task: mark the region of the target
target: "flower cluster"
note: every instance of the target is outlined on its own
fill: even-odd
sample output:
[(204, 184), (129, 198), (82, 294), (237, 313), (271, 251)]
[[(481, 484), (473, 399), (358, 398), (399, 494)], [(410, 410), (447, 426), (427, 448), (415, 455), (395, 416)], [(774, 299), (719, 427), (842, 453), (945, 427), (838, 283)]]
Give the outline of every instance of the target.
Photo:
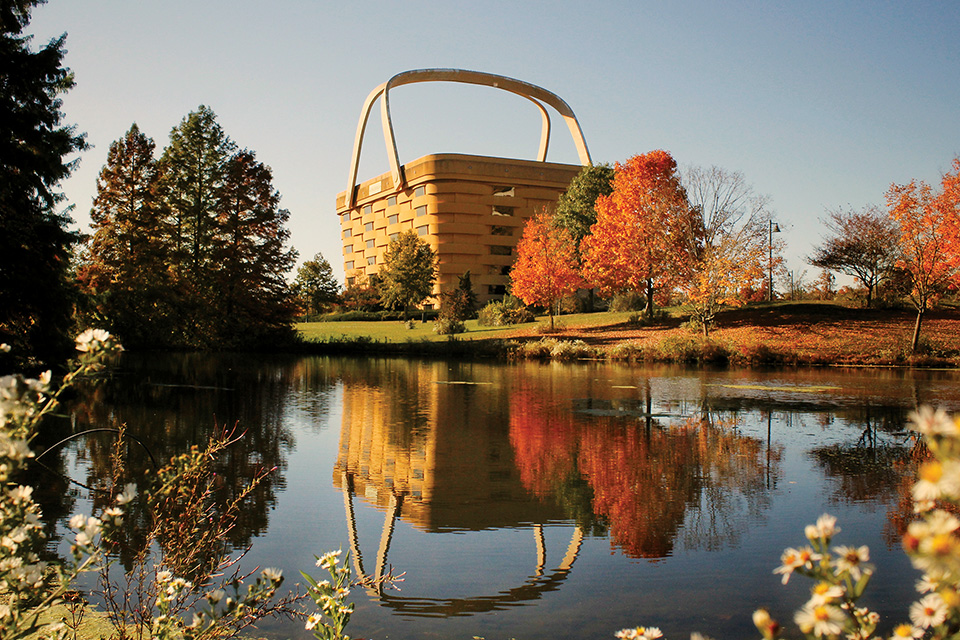
[[(960, 513), (960, 418), (953, 419), (943, 411), (924, 407), (910, 416), (913, 428), (921, 434), (932, 457), (919, 467), (917, 480), (912, 489), (915, 511), (920, 518), (908, 526), (903, 545), (914, 566), (924, 572), (916, 588), (923, 596), (909, 608), (909, 622), (896, 625), (889, 639), (926, 638), (932, 640), (960, 637), (960, 519), (953, 513)], [(798, 548), (786, 548), (774, 573), (781, 575), (785, 585), (794, 574), (814, 579), (810, 598), (794, 616), (794, 621), (805, 637), (853, 640), (870, 640), (882, 637), (876, 634), (880, 617), (878, 613), (857, 605), (874, 571), (867, 546), (831, 546), (832, 539), (839, 531), (835, 517), (825, 514), (804, 530), (807, 544)], [(753, 616), (755, 626), (765, 640), (775, 640), (782, 636), (783, 628), (765, 609), (758, 609)], [(660, 629), (639, 627), (617, 631), (617, 638), (660, 638)], [(703, 638), (696, 632), (691, 638)]]
[(316, 566), (328, 571), (331, 579), (318, 581), (308, 574), (300, 572), (310, 585), (310, 596), (320, 611), (308, 615), (305, 628), (312, 631), (315, 637), (321, 640), (349, 640), (349, 636), (344, 634), (344, 630), (354, 610), (354, 605), (346, 600), (350, 593), (351, 579), (351, 572), (348, 564), (349, 552), (344, 558), (341, 565), (341, 550), (329, 552), (317, 558)]
[[(61, 624), (41, 624), (41, 615), (60, 599), (72, 580), (82, 572), (91, 570), (102, 555), (102, 539), (122, 524), (122, 506), (135, 496), (135, 487), (129, 484), (113, 505), (98, 517), (74, 515), (68, 523), (76, 535), (72, 546), (73, 562), (65, 565), (51, 564), (40, 560), (39, 553), (47, 540), (39, 505), (33, 500), (33, 487), (10, 484), (11, 480), (33, 455), (30, 445), (42, 418), (59, 407), (59, 395), (76, 377), (99, 367), (103, 357), (122, 349), (105, 331), (84, 333), (78, 341), (78, 349), (86, 356), (67, 376), (59, 390), (53, 390), (49, 371), (34, 379), (11, 375), (0, 377), (0, 482), (3, 486), (0, 502), (0, 592), (3, 596), (0, 612), (0, 637), (19, 637), (41, 629), (54, 636), (63, 634)], [(0, 351), (10, 351), (6, 345), (0, 345)]]

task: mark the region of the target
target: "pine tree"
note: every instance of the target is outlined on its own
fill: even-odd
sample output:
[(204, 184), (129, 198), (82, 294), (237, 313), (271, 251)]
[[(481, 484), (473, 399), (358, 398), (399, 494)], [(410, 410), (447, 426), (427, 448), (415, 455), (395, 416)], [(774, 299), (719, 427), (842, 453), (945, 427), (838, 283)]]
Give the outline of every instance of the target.
[[(69, 349), (68, 333), (74, 295), (68, 276), (70, 252), (79, 237), (68, 230), (69, 216), (56, 208), (64, 199), (57, 186), (72, 172), (74, 162), (66, 157), (86, 148), (84, 135), (64, 123), (61, 95), (74, 86), (73, 74), (63, 66), (65, 34), (35, 52), (30, 49), (30, 36), (22, 35), (30, 20), (30, 11), (40, 0), (20, 0), (13, 3), (6, 1), (0, 7), (0, 121), (4, 126), (0, 138), (0, 306), (0, 343), (10, 343), (15, 354), (47, 362), (54, 360)], [(23, 367), (26, 359), (0, 366)]]
[(95, 299), (98, 313), (127, 346), (166, 346), (175, 341), (175, 292), (171, 269), (170, 228), (159, 192), (159, 169), (154, 157), (155, 145), (134, 123), (123, 138), (111, 144), (106, 165), (101, 170), (91, 216), (95, 230), (77, 277)]
[(196, 111), (190, 113), (171, 131), (169, 144), (161, 158), (164, 192), (173, 220), (173, 238), (178, 271), (189, 278), (195, 286), (203, 288), (211, 285), (210, 270), (210, 249), (216, 226), (218, 199), (224, 183), (227, 164), (236, 150), (236, 145), (226, 134), (217, 121), (214, 112), (202, 104)]
[(272, 186), (272, 172), (269, 167), (257, 161), (253, 152), (244, 150), (231, 157), (226, 165), (221, 189), (218, 193), (214, 231), (211, 235), (209, 261), (216, 266), (213, 276), (216, 285), (210, 303), (215, 312), (210, 319), (219, 329), (216, 336), (217, 344), (232, 345), (277, 335), (289, 330), (295, 308), (292, 292), (284, 276), (292, 269), (298, 253), (286, 246), (290, 234), (285, 225), (289, 218), (290, 212), (279, 207), (280, 195)]

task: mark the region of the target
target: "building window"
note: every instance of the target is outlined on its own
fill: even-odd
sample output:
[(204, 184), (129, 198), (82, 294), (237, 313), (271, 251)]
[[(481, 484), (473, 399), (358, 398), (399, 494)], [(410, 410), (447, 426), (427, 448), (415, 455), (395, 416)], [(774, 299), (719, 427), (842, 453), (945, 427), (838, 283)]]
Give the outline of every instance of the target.
[(389, 237), (390, 242), (392, 242), (398, 239), (399, 235), (399, 233), (391, 233)]
[(342, 220), (345, 222), (350, 221), (351, 217), (351, 212), (349, 211), (345, 211), (342, 216)]
[(353, 253), (353, 246), (352, 244), (348, 244), (343, 246), (343, 252), (344, 254), (348, 254)]
[(416, 229), (418, 236), (424, 236), (428, 234), (428, 226), (424, 225), (426, 226), (421, 226)]
[(367, 258), (367, 265), (372, 266), (376, 264), (376, 258), (373, 256)]
[(490, 247), (490, 253), (493, 255), (508, 256), (512, 255), (512, 248), (508, 246), (494, 245)]
[(366, 242), (366, 248), (371, 249), (369, 248), (374, 248), (375, 244), (375, 240), (373, 239), (368, 239)]
[(506, 226), (495, 225), (491, 227), (491, 235), (498, 236), (513, 236), (513, 228)]
[(421, 185), (421, 186), (416, 187), (414, 191), (414, 197), (418, 197), (426, 195), (425, 194), (425, 186)]
[(373, 222), (366, 222), (364, 226), (364, 231), (373, 231)]
[(351, 286), (354, 285), (355, 281), (355, 277), (348, 277), (347, 276), (346, 281), (347, 286)]
[(354, 269), (354, 265), (355, 265), (354, 261), (347, 261), (344, 266), (347, 271)]
[(506, 285), (488, 285), (488, 295), (506, 295)]
[(494, 196), (503, 197), (513, 197), (515, 194), (515, 188), (511, 186), (500, 186), (494, 187), (493, 194)]
[(494, 205), (492, 211), (492, 215), (499, 216), (506, 216), (510, 217), (514, 216), (515, 207), (510, 207), (506, 206)]
[(427, 207), (425, 206), (420, 206), (415, 209), (415, 215), (418, 217), (423, 216), (427, 214)]
[(388, 225), (393, 225), (398, 223), (398, 216), (397, 214), (393, 214), (388, 217)]
[(367, 215), (371, 213), (372, 213), (372, 205), (368, 204), (363, 206), (361, 211), (361, 215)]
[(397, 197), (395, 196), (389, 196), (387, 200), (387, 206), (395, 206), (397, 203)]
[(352, 235), (352, 228), (348, 228), (343, 230), (343, 238), (350, 238)]
[(507, 265), (509, 266), (501, 266), (500, 269), (499, 275), (505, 276), (509, 276), (511, 272), (512, 268), (512, 266)]

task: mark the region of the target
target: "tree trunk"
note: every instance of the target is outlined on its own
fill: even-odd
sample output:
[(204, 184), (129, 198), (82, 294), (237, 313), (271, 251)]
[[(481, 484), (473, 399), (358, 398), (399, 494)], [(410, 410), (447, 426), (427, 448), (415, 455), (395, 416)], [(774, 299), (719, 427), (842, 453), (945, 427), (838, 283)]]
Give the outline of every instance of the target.
[(649, 320), (653, 322), (654, 314), (654, 288), (652, 279), (647, 279), (646, 304), (646, 313)]
[(921, 307), (918, 310), (912, 341), (912, 353), (916, 354), (918, 349), (922, 320), (924, 313), (925, 309)]

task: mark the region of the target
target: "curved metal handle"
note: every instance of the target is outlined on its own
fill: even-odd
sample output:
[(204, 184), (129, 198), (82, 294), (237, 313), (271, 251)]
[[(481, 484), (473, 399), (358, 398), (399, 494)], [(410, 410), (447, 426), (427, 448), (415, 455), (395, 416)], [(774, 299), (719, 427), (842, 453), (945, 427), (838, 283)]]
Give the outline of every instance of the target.
[(455, 69), (421, 69), (399, 73), (374, 89), (365, 100), (355, 136), (348, 186), (346, 193), (345, 208), (352, 208), (356, 202), (356, 189), (360, 155), (366, 124), (375, 101), (382, 96), (381, 115), (383, 130), (395, 191), (403, 187), (403, 180), (389, 106), (389, 90), (393, 87), (416, 83), (445, 81), (481, 85), (505, 90), (528, 99), (536, 105), (541, 114), (541, 138), (537, 160), (545, 161), (549, 143), (550, 129), (550, 118), (542, 103), (552, 106), (564, 119), (570, 131), (581, 162), (585, 166), (591, 165), (591, 160), (581, 128), (577, 119), (569, 105), (555, 94), (535, 85), (504, 76), (481, 72)]

